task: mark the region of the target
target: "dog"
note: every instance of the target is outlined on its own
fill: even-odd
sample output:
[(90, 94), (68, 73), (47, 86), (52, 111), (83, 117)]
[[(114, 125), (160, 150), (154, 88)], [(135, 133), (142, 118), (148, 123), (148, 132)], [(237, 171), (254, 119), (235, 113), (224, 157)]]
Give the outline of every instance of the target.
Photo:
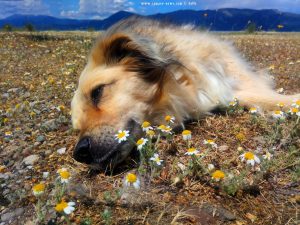
[(165, 115), (171, 115), (176, 118), (174, 126), (180, 125), (187, 119), (196, 119), (218, 107), (227, 105), (233, 98), (237, 98), (242, 106), (249, 107), (254, 106), (259, 107), (263, 110), (271, 110), (279, 101), (288, 105), (300, 95), (281, 95), (272, 90), (272, 84), (268, 78), (267, 74), (258, 74), (240, 55), (230, 43), (219, 39), (206, 32), (195, 31), (191, 26), (183, 26), (179, 27), (139, 18), (130, 18), (114, 25), (99, 37), (91, 51), (87, 64), (80, 76), (78, 86), (71, 103), (72, 123), (74, 128), (80, 131), (79, 140), (74, 150), (73, 156), (77, 161), (94, 166), (104, 170), (108, 167), (114, 167), (121, 163), (130, 153), (135, 146), (133, 141), (118, 143), (114, 136), (120, 130), (129, 130), (131, 136), (136, 139), (142, 136), (141, 123), (148, 120), (152, 124), (162, 124)]

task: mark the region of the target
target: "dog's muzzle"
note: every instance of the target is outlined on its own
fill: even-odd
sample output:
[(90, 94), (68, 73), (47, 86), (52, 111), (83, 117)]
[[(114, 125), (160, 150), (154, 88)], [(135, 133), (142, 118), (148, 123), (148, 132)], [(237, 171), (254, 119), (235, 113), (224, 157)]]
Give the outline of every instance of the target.
[[(117, 133), (113, 127), (107, 126), (103, 126), (97, 135), (83, 136), (78, 142), (74, 150), (73, 154), (73, 158), (77, 161), (83, 163), (88, 164), (101, 170), (105, 170), (108, 168), (112, 168), (127, 158), (131, 151), (135, 146), (134, 142), (125, 141), (119, 144), (114, 135)], [(132, 120), (127, 123), (126, 130), (129, 130), (131, 138), (136, 139), (141, 135), (141, 128), (139, 124)]]

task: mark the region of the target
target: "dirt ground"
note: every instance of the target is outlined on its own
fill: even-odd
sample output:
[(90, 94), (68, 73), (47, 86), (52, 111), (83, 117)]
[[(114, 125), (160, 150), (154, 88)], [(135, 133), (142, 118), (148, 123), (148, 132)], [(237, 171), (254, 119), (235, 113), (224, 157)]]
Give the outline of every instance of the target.
[[(141, 176), (142, 183), (140, 191), (122, 189), (125, 173), (138, 167), (133, 156), (122, 169), (111, 175), (96, 172), (72, 159), (72, 152), (77, 140), (70, 121), (70, 102), (77, 84), (78, 77), (85, 65), (89, 50), (97, 34), (85, 32), (17, 33), (2, 33), (0, 35), (0, 155), (0, 225), (11, 224), (36, 224), (35, 207), (38, 201), (32, 193), (33, 185), (42, 181), (46, 184), (45, 198), (49, 199), (45, 224), (64, 224), (54, 211), (53, 191), (58, 169), (63, 167), (71, 170), (71, 179), (65, 199), (76, 202), (76, 210), (69, 216), (72, 224), (243, 224), (300, 224), (299, 214), (300, 192), (300, 155), (299, 126), (291, 119), (281, 124), (281, 136), (277, 136), (273, 141), (266, 141), (273, 135), (275, 122), (266, 115), (255, 121), (248, 112), (239, 109), (235, 112), (222, 115), (212, 115), (190, 124), (186, 127), (192, 131), (194, 146), (205, 150), (204, 139), (214, 139), (219, 146), (203, 159), (203, 164), (213, 163), (216, 167), (239, 175), (244, 168), (239, 158), (240, 152), (237, 148), (249, 149), (262, 156), (267, 149), (273, 152), (268, 168), (262, 173), (251, 172), (244, 179), (247, 184), (231, 193), (216, 182), (212, 182), (209, 174), (182, 176), (177, 164), (188, 165), (188, 158), (184, 154), (186, 147), (180, 134), (174, 136), (172, 145), (163, 140), (158, 151), (164, 163), (156, 177)], [(268, 71), (274, 80), (276, 89), (283, 88), (283, 94), (300, 93), (300, 34), (271, 33), (273, 34), (217, 34), (220, 38), (232, 41), (242, 54), (255, 68)], [(43, 179), (43, 172), (49, 172), (49, 176)], [(56, 222), (48, 222), (56, 218)]]

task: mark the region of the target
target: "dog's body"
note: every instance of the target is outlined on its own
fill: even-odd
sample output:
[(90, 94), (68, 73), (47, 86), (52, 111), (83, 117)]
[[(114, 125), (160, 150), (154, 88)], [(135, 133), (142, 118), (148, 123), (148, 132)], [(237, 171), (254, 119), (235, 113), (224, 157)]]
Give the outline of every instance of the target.
[[(271, 83), (264, 74), (257, 75), (229, 43), (219, 40), (207, 33), (200, 33), (189, 27), (177, 27), (161, 25), (157, 22), (133, 18), (118, 23), (100, 37), (93, 49), (87, 65), (81, 75), (78, 88), (72, 102), (72, 117), (74, 128), (81, 130), (81, 140), (78, 144), (74, 156), (80, 161), (90, 163), (105, 164), (109, 163), (116, 164), (123, 160), (129, 153), (133, 146), (132, 144), (117, 144), (113, 135), (120, 129), (129, 128), (135, 137), (141, 136), (139, 125), (146, 120), (156, 124), (161, 123), (165, 115), (171, 115), (175, 116), (177, 124), (181, 124), (185, 119), (196, 118), (219, 106), (226, 105), (236, 97), (242, 105), (249, 107), (255, 106), (265, 110), (272, 109), (279, 102), (289, 104), (300, 95), (288, 96), (277, 94), (271, 87)], [(79, 155), (83, 156), (88, 150), (90, 159), (80, 159)]]

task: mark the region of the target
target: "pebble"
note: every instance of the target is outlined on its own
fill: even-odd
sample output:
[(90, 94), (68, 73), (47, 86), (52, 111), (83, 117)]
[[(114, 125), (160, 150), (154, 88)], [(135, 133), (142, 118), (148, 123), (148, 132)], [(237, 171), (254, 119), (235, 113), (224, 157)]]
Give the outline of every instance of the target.
[(58, 128), (57, 123), (55, 119), (50, 119), (52, 120), (47, 121), (41, 125), (41, 128), (46, 131), (48, 132), (57, 130)]
[(32, 165), (39, 160), (39, 155), (33, 154), (34, 155), (27, 156), (27, 157), (23, 159), (22, 163), (23, 163), (28, 166)]
[(18, 208), (16, 209), (12, 212), (9, 212), (1, 215), (1, 220), (4, 222), (10, 221), (10, 220), (15, 218), (16, 217), (20, 216), (24, 213), (24, 209), (22, 208)]
[(39, 135), (36, 139), (37, 142), (41, 142), (41, 143), (45, 141), (45, 136), (41, 135)]

